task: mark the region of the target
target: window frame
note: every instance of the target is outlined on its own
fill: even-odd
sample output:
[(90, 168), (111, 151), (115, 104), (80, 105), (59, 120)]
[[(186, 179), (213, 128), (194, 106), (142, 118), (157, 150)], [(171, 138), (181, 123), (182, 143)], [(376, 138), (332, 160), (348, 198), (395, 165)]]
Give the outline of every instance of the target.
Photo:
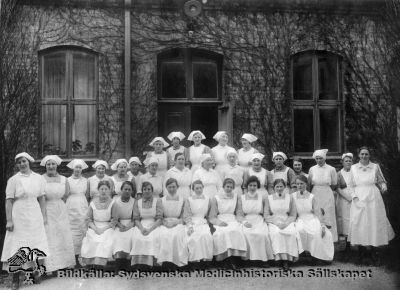
[[(339, 138), (338, 151), (329, 151), (334, 155), (340, 155), (344, 148), (344, 114), (343, 87), (344, 69), (343, 58), (339, 55), (328, 51), (318, 50), (314, 50), (310, 51), (305, 51), (297, 53), (291, 56), (290, 63), (290, 86), (291, 108), (291, 115), (292, 119), (291, 126), (291, 139), (293, 152), (300, 156), (307, 156), (313, 152), (295, 151), (294, 109), (313, 109), (313, 124), (314, 150), (321, 148), (320, 119), (320, 109), (324, 109), (333, 108), (338, 110), (338, 136)], [(337, 92), (337, 98), (334, 100), (319, 100), (319, 71), (318, 62), (319, 58), (324, 56), (334, 57), (336, 64)], [(312, 62), (312, 100), (302, 100), (294, 99), (294, 61), (299, 58), (311, 58)]]
[[(83, 47), (69, 46), (60, 46), (44, 49), (38, 52), (39, 64), (39, 72), (38, 76), (39, 80), (39, 99), (40, 107), (39, 122), (40, 120), (39, 147), (40, 155), (44, 157), (43, 142), (43, 106), (60, 105), (66, 106), (66, 154), (60, 155), (59, 156), (69, 159), (76, 158), (94, 158), (98, 156), (99, 150), (99, 68), (99, 56), (98, 52)], [(74, 105), (82, 105), (95, 106), (95, 121), (96, 125), (95, 136), (95, 143), (96, 141), (94, 152), (90, 154), (73, 154), (72, 149), (72, 131), (73, 109)], [(66, 99), (43, 99), (44, 87), (44, 57), (57, 53), (64, 53), (65, 71)], [(94, 57), (94, 99), (74, 99), (73, 76), (73, 53), (76, 52), (85, 53)]]

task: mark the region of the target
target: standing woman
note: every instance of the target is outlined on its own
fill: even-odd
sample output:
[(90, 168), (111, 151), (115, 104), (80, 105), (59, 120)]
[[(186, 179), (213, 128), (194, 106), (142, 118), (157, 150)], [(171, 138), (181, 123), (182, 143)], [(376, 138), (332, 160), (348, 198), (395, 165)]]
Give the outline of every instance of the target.
[(112, 219), (116, 225), (114, 233), (113, 256), (116, 260), (117, 264), (117, 270), (126, 269), (130, 266), (129, 262), (132, 243), (133, 231), (134, 223), (132, 219), (133, 207), (135, 199), (133, 197), (133, 191), (134, 185), (129, 181), (124, 181), (121, 186), (121, 194), (115, 198), (114, 203), (112, 207)]
[(309, 252), (311, 256), (321, 260), (332, 261), (334, 254), (334, 246), (331, 232), (325, 226), (322, 219), (320, 219), (320, 215), (316, 206), (314, 195), (306, 190), (308, 180), (304, 175), (299, 175), (296, 180), (298, 191), (292, 194), (296, 206), (298, 217), (296, 221), (296, 227), (299, 232), (303, 247), (305, 251)]
[(354, 187), (354, 191), (350, 214), (350, 224), (349, 239), (352, 245), (358, 245), (361, 256), (365, 255), (374, 260), (377, 258), (377, 254), (372, 248), (387, 245), (394, 237), (394, 232), (387, 217), (385, 208), (381, 193), (384, 194), (387, 190), (387, 186), (379, 165), (370, 161), (370, 150), (366, 147), (361, 147), (359, 151), (360, 162), (351, 166), (352, 182)]
[(58, 174), (57, 168), (62, 162), (61, 158), (55, 155), (48, 155), (43, 158), (40, 164), (41, 166), (45, 166), (46, 172), (43, 176), (45, 184), (44, 190), (46, 195), (46, 208), (48, 223), (46, 231), (49, 247), (49, 255), (45, 261), (46, 271), (51, 272), (62, 269), (76, 266), (74, 247), (71, 230), (68, 217), (68, 213), (65, 201), (68, 197), (70, 193), (69, 184), (66, 177)]
[(140, 176), (139, 180), (139, 184), (137, 185), (138, 193), (142, 194), (141, 190), (144, 182), (150, 182), (152, 185), (153, 194), (157, 197), (158, 197), (162, 196), (163, 192), (164, 180), (163, 176), (160, 175), (158, 171), (158, 166), (159, 162), (157, 158), (151, 157), (148, 161), (148, 172)]
[(276, 179), (273, 184), (274, 189), (274, 193), (268, 196), (268, 202), (265, 203), (264, 214), (265, 221), (267, 222), (274, 255), (276, 261), (282, 261), (282, 266), (285, 271), (289, 269), (289, 262), (293, 262), (297, 261), (300, 253), (303, 252), (302, 246), (299, 234), (294, 223), (297, 215), (295, 203), (291, 195), (285, 190), (286, 184), (283, 179)]
[(142, 198), (135, 201), (133, 211), (133, 219), (135, 223), (134, 231), (132, 239), (131, 256), (131, 265), (146, 265), (152, 267), (156, 265), (158, 255), (160, 246), (160, 240), (159, 227), (162, 223), (163, 213), (163, 209), (161, 199), (157, 198), (153, 193), (153, 189), (152, 184), (148, 182), (143, 182), (141, 191), (142, 193)]
[(223, 177), (223, 173), (226, 169), (228, 166), (228, 161), (226, 157), (229, 150), (233, 149), (234, 150), (235, 149), (227, 145), (228, 141), (228, 136), (226, 132), (224, 131), (218, 131), (213, 137), (218, 143), (218, 145), (217, 145), (211, 149), (212, 154), (216, 165), (215, 169), (220, 176), (221, 180)]
[(199, 180), (203, 182), (204, 188), (204, 195), (210, 198), (214, 197), (222, 187), (222, 182), (220, 177), (218, 173), (212, 168), (213, 164), (213, 157), (209, 154), (203, 154), (201, 157), (201, 166), (193, 175), (192, 180)]
[(88, 201), (90, 201), (95, 197), (97, 196), (98, 192), (98, 185), (101, 180), (107, 180), (110, 182), (111, 186), (111, 190), (110, 195), (114, 190), (114, 186), (111, 177), (105, 174), (107, 168), (108, 170), (109, 166), (107, 162), (103, 160), (97, 160), (92, 166), (96, 171), (94, 176), (89, 177), (88, 180), (88, 186), (87, 197)]
[(85, 195), (87, 190), (88, 183), (86, 178), (82, 176), (82, 171), (88, 168), (88, 165), (81, 159), (75, 159), (67, 164), (67, 167), (73, 170), (72, 175), (67, 179), (70, 189), (70, 194), (66, 202), (68, 212), (69, 222), (72, 234), (75, 256), (76, 260), (76, 264), (79, 265), (78, 258), (81, 252), (82, 241), (85, 235), (87, 228), (86, 220), (88, 211), (88, 203)]
[(98, 183), (98, 197), (92, 200), (89, 207), (88, 218), (88, 229), (85, 237), (83, 240), (81, 254), (83, 265), (92, 266), (96, 268), (107, 265), (108, 260), (112, 258), (112, 254), (114, 237), (114, 229), (115, 223), (112, 219), (111, 213), (114, 201), (111, 197), (111, 183), (107, 180), (103, 180)]
[(192, 262), (211, 261), (213, 257), (213, 238), (208, 224), (206, 219), (209, 213), (211, 205), (210, 202), (210, 198), (203, 194), (203, 183), (199, 180), (195, 180), (192, 185), (193, 195), (189, 196), (185, 202), (184, 209), (184, 217), (188, 235), (187, 240), (188, 252), (189, 256), (188, 261)]
[(238, 151), (238, 159), (239, 165), (245, 169), (246, 169), (250, 168), (253, 154), (258, 153), (259, 151), (251, 146), (251, 143), (255, 142), (258, 138), (255, 136), (251, 134), (245, 133), (241, 138), (241, 142), (243, 147)]
[[(3, 270), (9, 270), (9, 259), (19, 252), (20, 248), (25, 247), (42, 251), (46, 256), (49, 255), (49, 250), (45, 227), (47, 220), (44, 191), (44, 183), (42, 177), (38, 174), (30, 170), (31, 164), (35, 160), (25, 152), (16, 155), (14, 160), (19, 171), (7, 181), (6, 194), (6, 216), (7, 220), (5, 237), (1, 259), (3, 263)], [(20, 272), (14, 272), (12, 275), (12, 289), (19, 289), (19, 276)], [(35, 261), (30, 261), (23, 265), (25, 269), (36, 267)], [(39, 257), (40, 264), (43, 264), (44, 257)], [(36, 280), (39, 273), (35, 273)]]
[(208, 219), (210, 223), (214, 225), (216, 231), (213, 233), (214, 253), (216, 261), (220, 261), (225, 260), (225, 266), (236, 270), (235, 257), (246, 257), (247, 246), (246, 241), (241, 224), (237, 220), (238, 199), (239, 199), (238, 195), (234, 193), (235, 183), (232, 179), (229, 178), (224, 180), (223, 188), (216, 196), (211, 199), (211, 207)]
[(111, 166), (111, 170), (117, 171), (111, 178), (113, 182), (114, 186), (114, 191), (115, 195), (114, 198), (116, 198), (116, 196), (120, 196), (122, 191), (121, 187), (124, 182), (126, 181), (130, 181), (131, 179), (128, 174), (128, 161), (125, 159), (117, 159)]
[(230, 178), (234, 180), (235, 182), (235, 187), (234, 192), (240, 197), (243, 193), (243, 184), (245, 175), (245, 171), (242, 167), (237, 164), (237, 160), (238, 156), (237, 152), (232, 147), (227, 153), (226, 157), (229, 163), (227, 167), (225, 169), (222, 174), (223, 176), (222, 180), (225, 180), (226, 178)]
[(329, 149), (323, 149), (314, 151), (313, 157), (316, 161), (317, 164), (310, 168), (309, 173), (308, 182), (315, 199), (317, 208), (319, 208), (321, 213), (324, 217), (325, 222), (328, 227), (331, 231), (335, 243), (338, 239), (336, 221), (335, 205), (335, 201), (333, 193), (333, 190), (335, 190), (337, 183), (337, 174), (335, 168), (327, 164), (326, 163), (326, 155)]
[[(260, 187), (258, 190), (261, 194), (266, 195), (268, 195), (268, 191), (267, 191), (270, 180), (272, 177), (270, 172), (264, 168), (261, 167), (262, 161), (262, 160), (265, 156), (260, 153), (256, 153), (252, 155), (251, 160), (251, 166), (247, 171), (245, 175), (244, 185), (245, 184), (247, 184), (247, 180), (252, 176), (256, 176), (258, 179), (260, 183)], [(246, 187), (245, 190), (246, 192)]]
[(260, 188), (260, 182), (256, 176), (251, 176), (247, 181), (247, 192), (238, 198), (238, 216), (243, 226), (243, 231), (246, 239), (247, 247), (247, 256), (243, 259), (254, 261), (260, 261), (265, 262), (274, 259), (272, 248), (268, 231), (268, 227), (264, 220), (263, 214), (267, 196), (257, 190)]
[(168, 169), (168, 156), (167, 152), (162, 150), (170, 145), (161, 137), (155, 137), (150, 143), (149, 145), (153, 147), (155, 151), (148, 152), (146, 158), (144, 162), (145, 165), (149, 165), (148, 161), (152, 158), (158, 159), (158, 163), (157, 174), (163, 177)]
[(186, 240), (186, 230), (183, 224), (183, 212), (185, 199), (177, 194), (178, 184), (177, 180), (173, 178), (169, 178), (166, 182), (167, 194), (162, 197), (163, 215), (163, 224), (160, 228), (160, 247), (156, 262), (161, 265), (164, 263), (171, 263), (179, 267), (187, 265), (188, 261), (188, 252)]
[(273, 182), (277, 179), (283, 179), (285, 182), (289, 193), (291, 193), (294, 189), (295, 191), (295, 182), (296, 176), (294, 170), (289, 167), (283, 164), (288, 159), (285, 153), (281, 152), (273, 152), (273, 156), (272, 160), (274, 163), (274, 169), (271, 170), (271, 174), (272, 178), (270, 181), (269, 188), (269, 192), (271, 195), (274, 191), (273, 186)]
[(338, 173), (338, 186), (337, 190), (338, 194), (336, 202), (337, 224), (338, 230), (338, 234), (346, 238), (346, 251), (350, 251), (350, 244), (348, 239), (350, 222), (350, 212), (352, 197), (354, 194), (354, 189), (351, 182), (351, 167), (353, 163), (353, 153), (346, 153), (342, 155), (342, 163), (343, 167)]
[(129, 159), (130, 171), (127, 173), (129, 177), (131, 182), (135, 185), (134, 192), (135, 194), (138, 190), (138, 188), (137, 187), (139, 183), (139, 179), (142, 174), (142, 173), (140, 170), (140, 166), (142, 166), (142, 164), (139, 158), (135, 156), (136, 157), (132, 157)]
[(201, 167), (201, 155), (204, 154), (211, 153), (211, 150), (208, 146), (201, 143), (202, 140), (206, 139), (205, 135), (200, 131), (196, 130), (191, 132), (188, 138), (189, 141), (193, 141), (193, 145), (189, 147), (188, 154), (188, 161), (190, 161), (192, 174), (198, 169)]
[[(176, 153), (174, 160), (174, 167), (170, 168), (167, 172), (164, 179), (164, 183), (168, 180), (169, 178), (173, 178), (177, 180), (178, 184), (178, 189), (177, 194), (182, 196), (184, 198), (188, 198), (190, 195), (190, 188), (192, 180), (192, 173), (190, 169), (185, 166), (185, 157), (183, 153)], [(167, 191), (166, 186), (164, 185), (164, 192), (166, 195)]]
[(187, 149), (179, 143), (185, 138), (185, 135), (181, 132), (171, 132), (167, 137), (171, 142), (172, 146), (167, 149), (167, 152), (169, 160), (169, 168), (173, 167), (175, 164), (175, 157), (177, 153), (182, 153), (186, 159), (187, 155)]

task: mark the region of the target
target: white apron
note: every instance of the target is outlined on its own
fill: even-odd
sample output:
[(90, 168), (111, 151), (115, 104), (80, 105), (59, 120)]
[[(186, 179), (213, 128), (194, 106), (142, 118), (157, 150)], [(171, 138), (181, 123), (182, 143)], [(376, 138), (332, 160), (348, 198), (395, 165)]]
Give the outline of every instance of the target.
[[(350, 220), (350, 214), (351, 202), (348, 201), (339, 194), (338, 193), (336, 203), (337, 223), (338, 233), (343, 235), (348, 236), (349, 232)], [(346, 183), (347, 187), (341, 190), (351, 198), (354, 189), (353, 188), (351, 182), (351, 172), (346, 172), (343, 168), (340, 172), (344, 179)]]
[[(132, 239), (134, 230), (134, 226), (127, 231), (121, 232), (119, 227), (116, 227), (114, 232), (113, 255), (115, 255), (119, 252), (126, 254), (130, 254), (132, 245)], [(122, 225), (128, 225), (132, 220), (132, 214), (134, 202), (134, 198), (130, 198), (128, 202), (122, 202), (120, 196), (115, 200), (114, 205), (116, 208), (116, 217)]]
[(200, 164), (201, 156), (203, 153), (205, 148), (205, 144), (201, 144), (197, 147), (193, 145), (189, 147), (189, 161), (190, 161), (192, 166), (191, 168), (192, 174), (201, 167), (201, 162)]
[(242, 148), (238, 150), (238, 163), (242, 168), (246, 170), (250, 168), (249, 162), (251, 162), (252, 156), (256, 151), (254, 148), (250, 148), (250, 150), (246, 151)]

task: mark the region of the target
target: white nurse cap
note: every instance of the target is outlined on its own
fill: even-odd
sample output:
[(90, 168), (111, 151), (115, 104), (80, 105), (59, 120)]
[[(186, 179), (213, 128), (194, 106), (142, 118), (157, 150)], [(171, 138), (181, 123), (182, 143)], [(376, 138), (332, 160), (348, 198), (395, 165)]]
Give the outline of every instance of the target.
[(227, 132), (225, 131), (219, 131), (213, 136), (213, 140), (214, 139), (217, 141), (221, 140), (220, 139), (223, 135), (227, 135)]
[(251, 143), (255, 142), (255, 141), (259, 139), (254, 135), (247, 133), (246, 133), (240, 138), (245, 139)]
[(189, 141), (193, 141), (193, 138), (195, 134), (200, 134), (202, 139), (202, 140), (206, 139), (205, 135), (200, 131), (198, 130), (194, 130), (196, 131), (192, 131), (189, 136), (188, 139)]
[(60, 165), (62, 161), (62, 160), (59, 156), (55, 155), (49, 155), (45, 156), (41, 161), (40, 164), (41, 166), (45, 166), (48, 161), (51, 160), (55, 161), (57, 165)]
[(113, 170), (117, 170), (118, 166), (123, 163), (126, 163), (128, 166), (128, 161), (125, 159), (118, 159), (111, 165), (111, 169)]
[(92, 166), (92, 168), (96, 169), (98, 166), (103, 165), (107, 170), (109, 167), (109, 166), (107, 162), (103, 160), (97, 160)]
[(79, 165), (82, 167), (82, 171), (83, 170), (88, 168), (88, 166), (84, 160), (80, 159), (74, 159), (66, 165), (68, 168), (73, 169), (77, 166)]
[(28, 161), (33, 162), (34, 162), (34, 158), (32, 156), (25, 152), (24, 152), (17, 154), (15, 157), (15, 161), (19, 158), (23, 157), (27, 159)]
[(288, 159), (285, 153), (281, 152), (273, 152), (273, 155), (272, 160), (274, 160), (276, 156), (281, 156), (284, 160), (284, 161)]
[(252, 155), (251, 160), (258, 159), (261, 161), (261, 160), (266, 156), (260, 153), (255, 153), (253, 154)]
[(185, 135), (181, 132), (172, 132), (167, 136), (170, 141), (174, 140), (172, 139), (174, 138), (178, 138), (181, 142), (185, 137)]
[(326, 159), (326, 156), (328, 152), (328, 149), (321, 149), (317, 150), (313, 153), (312, 158), (321, 157), (324, 159)]
[(349, 158), (353, 159), (353, 154), (351, 153), (344, 153), (341, 158), (342, 160), (346, 157), (351, 157)]
[(135, 156), (136, 157), (131, 157), (129, 160), (129, 164), (132, 164), (130, 163), (135, 162), (141, 165), (142, 165), (142, 164), (139, 158)]
[(166, 140), (162, 137), (155, 137), (150, 143), (149, 145), (152, 146), (154, 146), (154, 143), (158, 141), (162, 142), (163, 144), (163, 146), (164, 148), (169, 146), (169, 143), (165, 141)]

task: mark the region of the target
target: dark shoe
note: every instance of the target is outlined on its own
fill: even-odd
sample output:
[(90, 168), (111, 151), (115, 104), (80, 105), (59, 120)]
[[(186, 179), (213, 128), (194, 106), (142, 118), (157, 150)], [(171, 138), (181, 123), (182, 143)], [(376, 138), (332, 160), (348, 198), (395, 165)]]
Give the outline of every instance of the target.
[(288, 271), (289, 269), (289, 262), (286, 260), (284, 260), (282, 264), (282, 267), (284, 271)]

